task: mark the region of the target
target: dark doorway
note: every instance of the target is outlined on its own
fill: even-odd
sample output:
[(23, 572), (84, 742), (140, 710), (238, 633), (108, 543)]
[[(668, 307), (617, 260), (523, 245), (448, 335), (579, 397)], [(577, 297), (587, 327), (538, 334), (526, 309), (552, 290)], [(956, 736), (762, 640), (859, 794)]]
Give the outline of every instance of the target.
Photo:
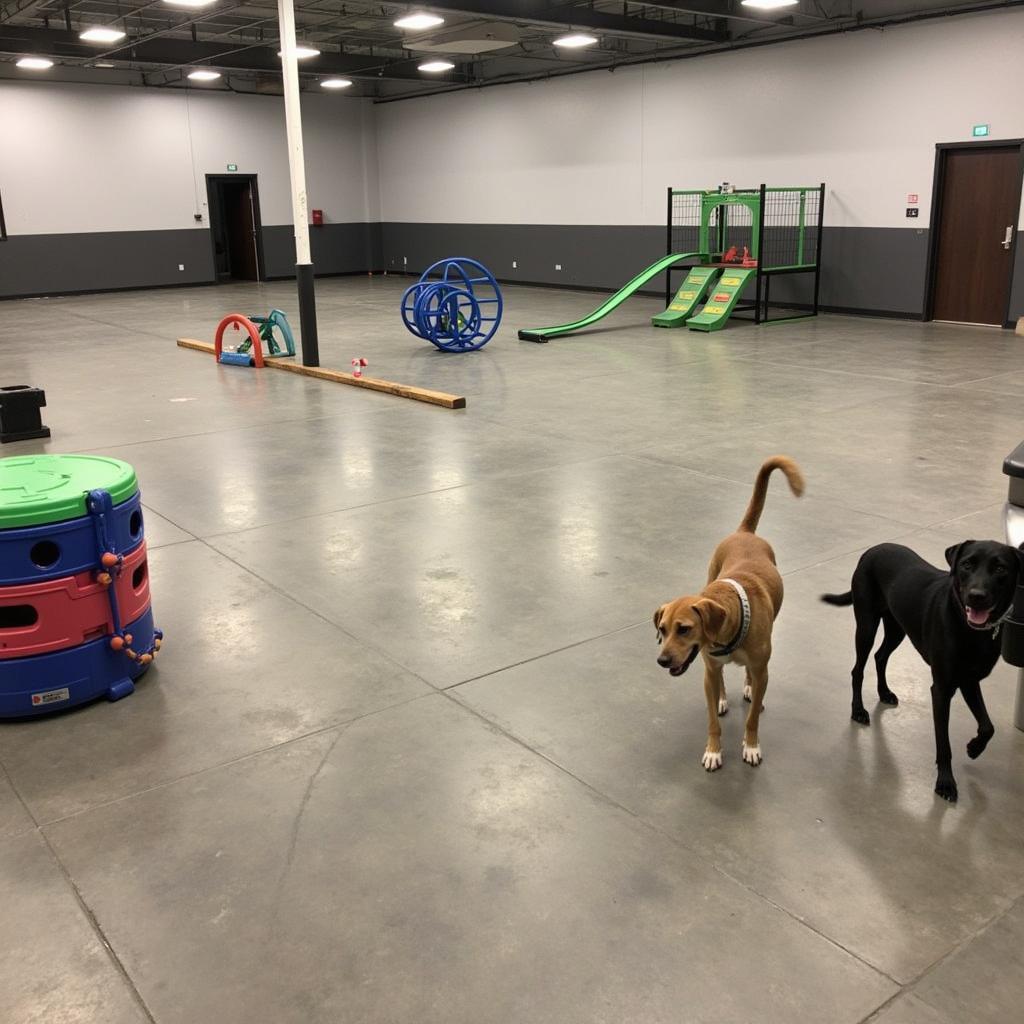
[(263, 278), (262, 259), (262, 236), (256, 175), (207, 175), (208, 209), (214, 257), (215, 275), (218, 282), (237, 280), (259, 281)]
[(1020, 141), (1004, 143), (938, 146), (932, 214), (932, 267), (930, 297), (930, 319), (973, 324), (1003, 326), (1007, 323), (1024, 165)]

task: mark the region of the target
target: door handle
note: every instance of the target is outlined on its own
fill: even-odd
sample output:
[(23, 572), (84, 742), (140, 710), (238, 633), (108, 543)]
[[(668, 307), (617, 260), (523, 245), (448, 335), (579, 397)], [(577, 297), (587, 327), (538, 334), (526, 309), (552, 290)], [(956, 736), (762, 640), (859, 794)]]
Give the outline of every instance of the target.
[(1006, 228), (1005, 236), (1001, 244), (1004, 249), (1008, 251), (1010, 248), (1013, 231), (1013, 226), (1009, 224)]

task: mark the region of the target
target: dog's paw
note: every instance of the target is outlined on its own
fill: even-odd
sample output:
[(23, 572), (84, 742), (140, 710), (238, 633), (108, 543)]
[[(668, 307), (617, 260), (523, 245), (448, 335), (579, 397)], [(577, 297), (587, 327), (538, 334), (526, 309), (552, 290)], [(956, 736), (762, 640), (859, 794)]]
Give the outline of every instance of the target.
[(898, 696), (890, 690), (888, 690), (879, 693), (879, 701), (884, 704), (892, 706), (897, 706), (899, 702)]
[(759, 744), (750, 747), (744, 740), (742, 751), (742, 757), (744, 762), (755, 767), (759, 765), (763, 759), (761, 749)]
[[(744, 686), (743, 694), (743, 698), (746, 703), (752, 703), (752, 687), (748, 684)], [(765, 709), (765, 705), (762, 701), (761, 709), (762, 713)]]
[(718, 716), (724, 716), (728, 712), (729, 706), (727, 698), (723, 696), (718, 702)]
[(949, 777), (940, 775), (937, 780), (935, 788), (936, 794), (949, 802), (954, 803), (958, 801), (958, 789), (955, 780), (951, 774)]
[(986, 748), (994, 732), (989, 732), (985, 733), (980, 733), (969, 741), (966, 748), (969, 758), (976, 759)]
[(851, 717), (853, 721), (863, 725), (870, 725), (870, 716), (868, 712), (865, 708), (861, 707), (852, 709)]
[(711, 772), (715, 771), (721, 768), (723, 763), (723, 756), (722, 751), (712, 751), (708, 748), (704, 753), (702, 759), (702, 764), (706, 771)]

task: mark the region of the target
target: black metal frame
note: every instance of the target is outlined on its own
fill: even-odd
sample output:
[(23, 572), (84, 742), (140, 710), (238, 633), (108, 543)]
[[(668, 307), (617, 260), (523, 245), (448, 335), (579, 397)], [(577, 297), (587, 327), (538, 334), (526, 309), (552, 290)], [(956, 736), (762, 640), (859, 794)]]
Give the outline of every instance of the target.
[[(933, 319), (938, 246), (940, 241), (939, 216), (945, 179), (946, 157), (949, 152), (955, 150), (1005, 148), (1017, 147), (1019, 154), (1016, 194), (1020, 196), (1024, 187), (1024, 138), (996, 140), (986, 138), (982, 141), (968, 141), (952, 143), (937, 143), (932, 186), (932, 200), (930, 209), (928, 258), (926, 268), (926, 283), (922, 319), (928, 321)], [(1008, 273), (1009, 286), (1002, 328), (1011, 328), (1015, 325), (1010, 318), (1017, 245), (1021, 208), (1019, 204), (1013, 226)]]
[(2, 200), (2, 195), (0, 195), (0, 241), (6, 241), (8, 238)]
[[(814, 268), (763, 269), (759, 257), (755, 278), (755, 297), (753, 302), (738, 303), (731, 314), (753, 310), (754, 316), (752, 322), (756, 324), (785, 321), (813, 317), (819, 315), (820, 301), (821, 255), (822, 247), (826, 183), (822, 182), (819, 187), (818, 220)], [(772, 276), (813, 273), (814, 277), (813, 301), (810, 310), (781, 317), (770, 317), (770, 280)], [(762, 183), (758, 189), (736, 189), (735, 192), (760, 192), (758, 236), (762, 250), (764, 245), (766, 184)], [(673, 237), (672, 233), (673, 189), (670, 185), (667, 190), (666, 255), (672, 254)], [(689, 273), (690, 267), (670, 267), (665, 274), (665, 306), (671, 303), (674, 293), (672, 273)], [(721, 248), (724, 228), (723, 220), (718, 221), (718, 241)]]
[[(818, 218), (814, 269), (798, 268), (772, 269), (762, 267), (762, 261), (759, 257), (755, 281), (755, 302), (735, 306), (734, 311), (754, 309), (753, 323), (758, 324), (816, 317), (819, 313), (821, 262), (826, 185), (823, 181), (819, 187)], [(770, 281), (773, 276), (804, 274), (814, 272), (813, 300), (809, 310), (777, 317), (770, 317)], [(765, 237), (766, 187), (763, 183), (760, 187), (759, 240), (763, 252)], [(792, 310), (799, 307), (784, 307)]]
[(214, 273), (214, 283), (219, 284), (217, 276), (216, 244), (210, 212), (212, 208), (211, 189), (216, 183), (226, 181), (250, 181), (253, 199), (254, 229), (256, 236), (257, 264), (258, 282), (266, 281), (263, 240), (262, 222), (258, 186), (258, 176), (254, 173), (230, 173), (228, 174), (206, 174), (207, 206), (207, 217)]

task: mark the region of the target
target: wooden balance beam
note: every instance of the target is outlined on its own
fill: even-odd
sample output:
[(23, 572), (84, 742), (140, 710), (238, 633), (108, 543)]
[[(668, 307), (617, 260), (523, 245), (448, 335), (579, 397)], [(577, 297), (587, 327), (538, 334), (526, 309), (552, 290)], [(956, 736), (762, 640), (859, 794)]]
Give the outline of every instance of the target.
[[(301, 365), (282, 357), (264, 357), (265, 366), (271, 368), (352, 386), (381, 392), (450, 409), (461, 409), (466, 407), (466, 397), (405, 385), (381, 379), (363, 376), (357, 377), (350, 373)], [(214, 344), (193, 339), (179, 338), (176, 343), (180, 347), (214, 355)]]

